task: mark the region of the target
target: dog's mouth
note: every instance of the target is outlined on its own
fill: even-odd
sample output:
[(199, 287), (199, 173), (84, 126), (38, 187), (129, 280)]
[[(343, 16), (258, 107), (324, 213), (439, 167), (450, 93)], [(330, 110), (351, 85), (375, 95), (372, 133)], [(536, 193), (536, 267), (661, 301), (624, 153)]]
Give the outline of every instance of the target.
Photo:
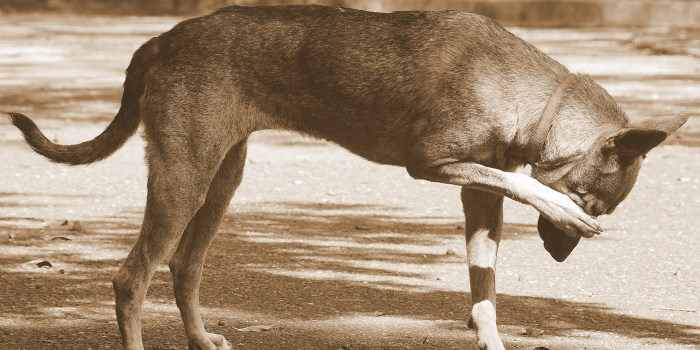
[(554, 184), (552, 188), (566, 195), (589, 215), (595, 218), (601, 215), (611, 213), (615, 206), (614, 205), (609, 207), (601, 200), (591, 194), (581, 190), (574, 190), (568, 186), (563, 184)]
[(591, 195), (583, 196), (584, 202), (582, 208), (586, 213), (595, 218), (601, 215), (610, 214), (613, 212), (619, 203), (607, 204), (605, 201)]
[(586, 213), (595, 218), (596, 217), (604, 213), (606, 211), (601, 207), (603, 207), (602, 203), (599, 201), (594, 199), (586, 202), (585, 201), (585, 206), (581, 208), (586, 212)]

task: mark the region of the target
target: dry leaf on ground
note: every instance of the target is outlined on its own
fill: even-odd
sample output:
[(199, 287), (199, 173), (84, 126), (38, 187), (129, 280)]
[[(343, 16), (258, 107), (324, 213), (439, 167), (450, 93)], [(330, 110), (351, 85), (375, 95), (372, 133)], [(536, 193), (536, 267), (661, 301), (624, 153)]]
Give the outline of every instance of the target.
[(255, 332), (268, 331), (274, 328), (270, 325), (253, 325), (255, 326), (251, 326), (243, 328), (234, 328), (238, 331), (243, 332)]

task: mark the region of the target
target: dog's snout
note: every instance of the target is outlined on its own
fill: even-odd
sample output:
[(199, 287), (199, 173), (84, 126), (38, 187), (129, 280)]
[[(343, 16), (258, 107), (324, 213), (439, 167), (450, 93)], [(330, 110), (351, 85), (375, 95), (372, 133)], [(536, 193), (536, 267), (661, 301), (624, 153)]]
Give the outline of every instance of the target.
[(611, 213), (612, 211), (602, 202), (600, 202), (599, 205), (598, 205), (594, 207), (594, 211), (592, 215), (595, 217), (602, 215)]
[(608, 210), (603, 202), (597, 199), (591, 199), (586, 202), (584, 207), (583, 208), (586, 213), (594, 217), (596, 217), (607, 213)]
[(617, 207), (619, 203), (616, 204), (611, 206), (604, 211), (604, 214), (612, 214)]

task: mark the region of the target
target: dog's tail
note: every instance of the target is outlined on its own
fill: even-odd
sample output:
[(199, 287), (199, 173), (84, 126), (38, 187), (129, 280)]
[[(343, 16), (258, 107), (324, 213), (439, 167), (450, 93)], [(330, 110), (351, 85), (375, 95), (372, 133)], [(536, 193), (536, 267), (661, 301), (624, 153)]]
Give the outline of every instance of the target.
[(151, 58), (156, 54), (158, 49), (155, 37), (143, 45), (136, 51), (126, 71), (123, 94), (120, 109), (114, 118), (103, 132), (93, 139), (82, 143), (71, 145), (60, 145), (49, 141), (29, 117), (19, 113), (8, 113), (13, 124), (21, 130), (26, 141), (33, 150), (52, 161), (71, 165), (88, 164), (104, 159), (111, 155), (118, 149), (135, 133), (141, 121), (139, 102), (144, 90), (144, 76), (150, 64)]

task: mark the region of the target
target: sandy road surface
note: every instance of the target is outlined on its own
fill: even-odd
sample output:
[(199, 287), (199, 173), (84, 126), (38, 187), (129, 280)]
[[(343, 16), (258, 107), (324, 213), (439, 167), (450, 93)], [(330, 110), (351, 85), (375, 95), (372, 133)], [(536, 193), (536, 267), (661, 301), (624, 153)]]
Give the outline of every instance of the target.
[[(405, 170), (368, 163), (333, 145), (274, 132), (253, 137), (244, 179), (206, 261), (201, 297), (207, 329), (225, 335), (236, 349), (474, 349), (474, 334), (465, 327), (470, 304), (458, 188), (409, 179)], [(650, 153), (634, 190), (613, 216), (601, 218), (606, 234), (583, 242), (565, 263), (555, 263), (542, 248), (535, 226), (537, 214), (533, 209), (510, 201), (506, 203), (504, 239), (500, 250), (497, 280), (500, 331), (508, 349), (531, 349), (539, 345), (555, 349), (700, 349), (700, 209), (700, 184), (699, 115), (700, 60), (683, 56), (649, 56), (625, 46), (632, 34), (621, 30), (515, 30), (519, 34), (577, 71), (590, 73), (616, 97), (633, 118), (681, 112), (692, 116), (677, 138)], [(0, 344), (0, 349), (106, 349), (119, 347), (110, 280), (135, 239), (144, 207), (146, 174), (141, 140), (136, 137), (110, 159), (92, 166), (68, 167), (51, 164), (32, 153), (5, 119), (0, 119)], [(22, 111), (36, 118), (48, 136), (66, 144), (89, 139), (102, 130), (118, 108), (123, 71), (133, 50), (148, 37), (170, 27), (176, 19), (9, 16), (0, 17), (0, 110)], [(144, 310), (144, 339), (148, 349), (185, 348), (186, 341), (172, 295), (170, 277), (165, 265), (155, 274)], [(242, 332), (235, 329), (255, 325), (270, 325), (269, 332)], [(529, 325), (545, 332), (536, 338), (522, 334)], [(53, 268), (38, 268), (35, 262), (49, 260)], [(82, 230), (70, 230), (75, 220), (81, 221)]]

